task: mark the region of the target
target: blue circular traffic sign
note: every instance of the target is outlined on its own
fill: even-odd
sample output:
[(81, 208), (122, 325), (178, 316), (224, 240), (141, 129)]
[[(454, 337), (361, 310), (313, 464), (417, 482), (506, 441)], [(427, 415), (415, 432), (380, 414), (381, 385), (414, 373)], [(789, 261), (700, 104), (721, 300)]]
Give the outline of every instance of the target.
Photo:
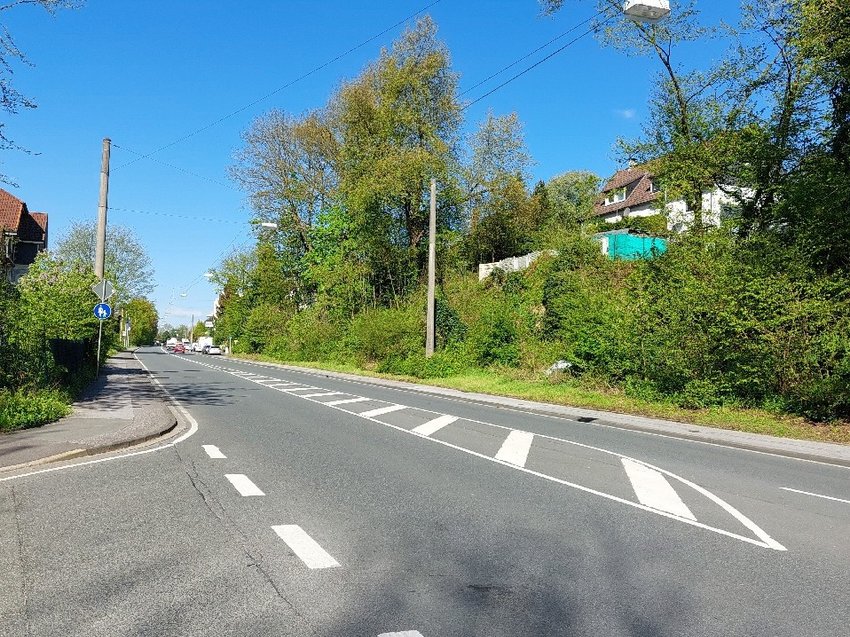
[(106, 303), (98, 303), (94, 308), (93, 312), (95, 317), (100, 320), (105, 320), (111, 317), (112, 311), (110, 305)]

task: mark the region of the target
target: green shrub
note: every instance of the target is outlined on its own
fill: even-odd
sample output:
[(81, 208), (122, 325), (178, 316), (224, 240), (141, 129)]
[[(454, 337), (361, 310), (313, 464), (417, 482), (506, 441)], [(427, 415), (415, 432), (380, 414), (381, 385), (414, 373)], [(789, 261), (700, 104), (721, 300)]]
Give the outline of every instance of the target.
[(55, 390), (39, 390), (33, 391), (19, 390), (13, 391), (0, 389), (0, 430), (7, 431), (35, 427), (54, 421), (70, 413), (69, 399), (65, 393)]
[(289, 360), (316, 361), (334, 358), (340, 348), (340, 342), (344, 333), (346, 325), (339, 321), (329, 320), (322, 308), (315, 306), (297, 313), (290, 318), (283, 333), (273, 338), (267, 348), (267, 352), (273, 356)]
[(423, 378), (443, 378), (459, 374), (475, 366), (467, 361), (462, 351), (454, 348), (447, 350), (437, 350), (431, 358), (426, 358), (423, 352), (402, 358), (396, 355), (392, 355), (381, 361), (377, 368), (378, 372)]
[(402, 359), (424, 350), (425, 332), (425, 306), (413, 300), (399, 308), (383, 308), (366, 310), (354, 318), (350, 324), (345, 347), (361, 361), (378, 362), (391, 357)]
[(688, 409), (702, 409), (721, 405), (725, 402), (724, 397), (728, 393), (722, 384), (703, 379), (696, 379), (687, 382), (681, 391), (675, 397), (675, 402), (681, 407)]
[(511, 307), (506, 303), (496, 303), (488, 309), (477, 324), (473, 326), (468, 340), (474, 360), (485, 366), (495, 364), (509, 366), (516, 366), (520, 358), (520, 351), (518, 339), (518, 331)]

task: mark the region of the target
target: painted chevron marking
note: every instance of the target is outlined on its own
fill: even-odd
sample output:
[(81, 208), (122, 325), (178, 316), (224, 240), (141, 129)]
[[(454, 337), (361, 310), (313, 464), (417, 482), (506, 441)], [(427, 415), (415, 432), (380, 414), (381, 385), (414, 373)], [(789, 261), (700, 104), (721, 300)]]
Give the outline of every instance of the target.
[(620, 458), (639, 501), (646, 506), (689, 520), (696, 521), (696, 518), (684, 503), (666, 479), (661, 473), (642, 464), (626, 458)]

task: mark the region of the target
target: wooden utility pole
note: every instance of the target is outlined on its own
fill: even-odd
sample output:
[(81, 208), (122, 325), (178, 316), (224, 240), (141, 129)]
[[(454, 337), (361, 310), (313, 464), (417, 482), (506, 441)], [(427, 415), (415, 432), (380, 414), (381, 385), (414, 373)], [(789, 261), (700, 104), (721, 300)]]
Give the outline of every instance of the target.
[(433, 357), (435, 346), (435, 247), (436, 225), (436, 179), (431, 178), (430, 201), (429, 238), (428, 271), (427, 307), (426, 326), (426, 358)]
[(103, 280), (104, 276), (106, 234), (108, 199), (109, 165), (111, 140), (108, 138), (103, 138), (102, 163), (100, 182), (100, 192), (99, 199), (95, 262), (94, 267), (95, 273), (99, 280)]

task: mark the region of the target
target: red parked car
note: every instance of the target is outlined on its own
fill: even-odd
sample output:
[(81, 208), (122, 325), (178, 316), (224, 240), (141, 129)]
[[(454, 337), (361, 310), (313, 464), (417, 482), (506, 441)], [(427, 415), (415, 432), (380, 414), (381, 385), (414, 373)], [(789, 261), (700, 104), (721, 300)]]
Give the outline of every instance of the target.
[(178, 343), (174, 345), (173, 351), (174, 353), (178, 353), (180, 354), (185, 353), (185, 348), (183, 344), (182, 343)]

